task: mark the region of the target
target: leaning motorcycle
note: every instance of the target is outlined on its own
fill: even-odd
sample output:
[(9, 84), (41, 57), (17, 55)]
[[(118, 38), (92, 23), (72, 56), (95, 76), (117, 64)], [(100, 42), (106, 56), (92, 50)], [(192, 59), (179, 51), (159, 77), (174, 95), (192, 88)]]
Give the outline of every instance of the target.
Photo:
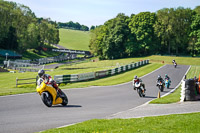
[(158, 81), (157, 84), (158, 89), (162, 92), (163, 92), (164, 88), (164, 83), (162, 81)]
[(135, 82), (134, 87), (135, 85), (135, 89), (136, 89), (138, 94), (139, 94), (140, 97), (145, 97), (145, 90), (141, 83), (142, 82)]
[(62, 97), (59, 95), (55, 88), (53, 88), (53, 86), (45, 84), (45, 81), (41, 79), (38, 79), (37, 84), (36, 90), (39, 94), (40, 95), (43, 102), (47, 107), (51, 107), (52, 105), (61, 104), (64, 106), (66, 106), (68, 103), (68, 99), (64, 92), (61, 89)]
[(177, 63), (175, 61), (173, 65), (174, 65), (174, 69), (175, 68), (177, 67)]
[(166, 88), (170, 89), (169, 88), (169, 87), (171, 84), (170, 85), (171, 81), (167, 78), (165, 81), (165, 84)]

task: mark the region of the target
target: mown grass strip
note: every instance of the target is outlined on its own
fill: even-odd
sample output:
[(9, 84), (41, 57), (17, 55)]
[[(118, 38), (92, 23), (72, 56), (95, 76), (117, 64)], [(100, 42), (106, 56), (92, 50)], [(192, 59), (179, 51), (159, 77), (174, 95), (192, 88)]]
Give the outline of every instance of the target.
[(181, 114), (171, 115), (152, 117), (139, 118), (125, 119), (113, 119), (109, 120), (105, 119), (100, 119), (102, 120), (95, 119), (87, 121), (74, 125), (62, 128), (52, 129), (42, 132), (45, 133), (132, 133), (136, 132), (147, 133), (198, 133), (200, 130), (200, 125), (199, 127), (200, 119), (200, 113), (191, 113), (189, 114)]

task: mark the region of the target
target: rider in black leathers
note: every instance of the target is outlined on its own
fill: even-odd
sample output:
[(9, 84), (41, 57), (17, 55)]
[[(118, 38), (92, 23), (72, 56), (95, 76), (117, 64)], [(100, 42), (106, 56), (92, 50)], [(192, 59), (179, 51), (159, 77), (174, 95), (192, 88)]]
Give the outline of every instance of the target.
[(161, 81), (163, 84), (164, 82), (163, 78), (159, 75), (158, 74), (157, 82)]

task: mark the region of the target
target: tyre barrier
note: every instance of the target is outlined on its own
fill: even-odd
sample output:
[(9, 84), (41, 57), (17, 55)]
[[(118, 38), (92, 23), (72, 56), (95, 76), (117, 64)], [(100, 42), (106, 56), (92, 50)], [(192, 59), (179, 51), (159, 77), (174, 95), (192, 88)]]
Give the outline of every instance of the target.
[(185, 80), (182, 80), (181, 89), (181, 93), (180, 102), (184, 102), (185, 100)]
[(186, 79), (186, 80), (182, 82), (182, 86), (181, 97), (181, 101), (195, 101), (196, 100), (195, 89), (195, 80), (193, 79)]

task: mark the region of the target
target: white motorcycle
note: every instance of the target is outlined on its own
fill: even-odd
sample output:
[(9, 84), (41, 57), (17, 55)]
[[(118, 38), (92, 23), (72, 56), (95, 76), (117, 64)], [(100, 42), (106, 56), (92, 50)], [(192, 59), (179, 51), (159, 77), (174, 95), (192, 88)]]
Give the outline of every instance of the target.
[(174, 69), (175, 68), (177, 67), (177, 63), (175, 61), (173, 65), (174, 65)]
[(141, 83), (142, 82), (135, 82), (134, 87), (135, 90), (137, 90), (137, 94), (138, 93), (140, 97), (145, 97), (145, 89)]

